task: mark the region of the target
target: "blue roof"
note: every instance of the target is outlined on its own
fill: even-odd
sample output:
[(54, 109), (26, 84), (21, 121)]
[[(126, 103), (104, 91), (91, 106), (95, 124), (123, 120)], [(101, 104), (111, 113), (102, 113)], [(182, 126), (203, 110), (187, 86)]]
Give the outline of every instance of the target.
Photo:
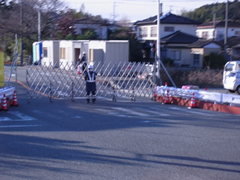
[[(168, 13), (160, 17), (161, 24), (193, 24), (198, 25), (202, 23), (198, 21), (196, 21), (186, 17), (180, 16), (173, 14), (170, 12), (168, 12)], [(157, 14), (156, 16), (150, 17), (146, 19), (142, 20), (136, 22), (135, 25), (142, 25), (153, 24), (157, 24)]]
[(199, 39), (197, 36), (195, 36), (179, 31), (177, 31), (173, 33), (162, 38), (161, 37), (161, 42), (164, 43), (168, 43), (166, 44), (170, 43), (183, 44), (187, 44), (195, 42)]

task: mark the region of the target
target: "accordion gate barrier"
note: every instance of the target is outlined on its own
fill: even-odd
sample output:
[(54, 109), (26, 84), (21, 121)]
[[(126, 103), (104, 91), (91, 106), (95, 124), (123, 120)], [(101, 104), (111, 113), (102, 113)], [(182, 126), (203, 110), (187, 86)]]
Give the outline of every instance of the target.
[[(117, 97), (125, 97), (129, 98), (134, 101), (136, 97), (148, 97), (152, 98), (155, 84), (154, 82), (153, 69), (154, 65), (142, 63), (132, 63), (128, 62), (112, 63), (108, 63), (94, 62), (94, 70), (97, 74), (97, 81), (96, 79), (97, 87), (97, 96), (106, 97), (112, 98), (113, 101), (117, 101)], [(85, 97), (86, 95), (85, 87), (86, 87), (84, 76), (85, 72), (79, 72), (79, 67), (81, 70), (81, 65), (76, 65), (67, 63), (65, 64), (53, 64), (48, 64), (35, 65), (27, 66), (26, 75), (27, 88), (28, 100), (32, 98), (37, 98), (48, 97), (51, 102), (53, 98), (69, 98), (73, 100), (77, 98)]]

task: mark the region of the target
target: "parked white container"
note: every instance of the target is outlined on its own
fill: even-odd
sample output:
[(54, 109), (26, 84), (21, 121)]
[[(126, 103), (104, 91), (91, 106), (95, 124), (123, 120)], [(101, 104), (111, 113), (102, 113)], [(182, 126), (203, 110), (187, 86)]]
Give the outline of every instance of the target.
[(43, 54), (42, 60), (41, 62), (47, 66), (50, 66), (59, 67), (59, 41), (57, 40), (50, 40), (48, 41), (44, 41), (42, 42)]

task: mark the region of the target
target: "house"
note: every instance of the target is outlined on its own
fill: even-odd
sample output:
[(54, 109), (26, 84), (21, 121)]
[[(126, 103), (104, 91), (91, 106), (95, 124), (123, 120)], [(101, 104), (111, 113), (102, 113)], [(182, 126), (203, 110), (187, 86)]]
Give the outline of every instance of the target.
[[(208, 22), (198, 25), (197, 28), (196, 33), (199, 38), (208, 39), (213, 39), (217, 41), (223, 40), (225, 36), (225, 21), (218, 21), (214, 22), (212, 22), (214, 21)], [(236, 36), (240, 36), (240, 22), (230, 21), (228, 21), (227, 36), (228, 37)]]
[[(190, 50), (188, 45), (199, 39), (196, 35), (197, 26), (202, 23), (182, 16), (175, 15), (170, 12), (160, 17), (160, 27), (161, 49), (161, 59), (163, 60), (167, 58), (174, 60), (174, 64), (179, 65), (190, 64), (191, 59), (190, 58)], [(145, 56), (145, 60), (153, 62), (154, 61), (155, 49), (154, 45), (157, 40), (157, 15), (134, 23), (138, 40), (143, 44), (143, 51)]]
[[(240, 60), (240, 36), (234, 36), (227, 38), (227, 48), (226, 50), (229, 56), (230, 56), (229, 59), (230, 60)], [(218, 42), (223, 48), (224, 46), (224, 40), (222, 40)]]
[(212, 40), (199, 39), (199, 40), (194, 42), (189, 45), (189, 48), (191, 48), (190, 59), (192, 59), (190, 66), (193, 67), (201, 67), (203, 66), (204, 56), (213, 53), (220, 54), (222, 52), (222, 48), (220, 44)]
[(177, 66), (191, 66), (192, 64), (190, 60), (191, 58), (191, 50), (188, 46), (192, 43), (197, 41), (199, 38), (196, 36), (185, 33), (180, 31), (176, 31), (176, 32), (162, 38), (161, 39), (161, 55), (162, 59), (170, 59), (174, 61), (174, 65)]
[[(200, 23), (200, 22), (181, 16), (176, 15), (169, 12), (163, 16), (160, 17), (160, 36), (161, 38), (180, 30), (181, 32), (186, 33), (192, 35), (196, 35), (196, 31), (197, 27)], [(136, 33), (139, 41), (156, 41), (157, 39), (157, 16), (155, 16), (139, 21), (135, 22), (134, 24), (136, 27)]]
[(75, 24), (73, 26), (74, 30), (77, 35), (79, 34), (84, 35), (88, 30), (93, 29), (97, 34), (99, 39), (103, 40), (107, 40), (108, 38), (109, 29), (111, 31), (113, 31), (118, 28), (119, 28), (119, 26), (115, 24), (109, 23), (108, 20), (103, 19), (99, 17), (100, 18), (96, 17), (97, 18), (84, 18), (76, 20)]

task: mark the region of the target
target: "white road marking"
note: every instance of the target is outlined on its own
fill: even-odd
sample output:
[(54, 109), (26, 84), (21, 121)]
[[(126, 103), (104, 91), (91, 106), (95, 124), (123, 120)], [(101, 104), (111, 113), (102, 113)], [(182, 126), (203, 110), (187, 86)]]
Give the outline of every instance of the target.
[(113, 107), (112, 109), (118, 110), (123, 112), (126, 113), (127, 113), (140, 116), (148, 117), (150, 115), (147, 114), (138, 112), (124, 108), (118, 107)]
[[(156, 111), (152, 110), (147, 110), (139, 108), (133, 108), (135, 109), (139, 109), (137, 110), (143, 111), (150, 114), (150, 117), (152, 115), (165, 116), (170, 116), (170, 114), (162, 113), (158, 111), (154, 110)], [(158, 108), (158, 110), (159, 110), (159, 109)]]
[(74, 116), (71, 118), (78, 119), (83, 118), (80, 116)]
[(8, 125), (4, 126), (0, 126), (0, 128), (12, 128), (25, 127), (31, 127), (42, 126), (40, 125)]
[(8, 113), (18, 117), (19, 118), (21, 119), (17, 121), (23, 120), (21, 121), (31, 121), (36, 120), (36, 119), (30, 116), (24, 114), (17, 111), (9, 111)]
[(207, 113), (203, 112), (199, 112), (193, 111), (190, 109), (186, 109), (175, 107), (170, 107), (170, 109), (175, 110), (177, 110), (189, 113), (202, 115), (207, 116), (214, 116), (214, 115)]
[(10, 121), (13, 120), (7, 117), (0, 117), (0, 121)]

